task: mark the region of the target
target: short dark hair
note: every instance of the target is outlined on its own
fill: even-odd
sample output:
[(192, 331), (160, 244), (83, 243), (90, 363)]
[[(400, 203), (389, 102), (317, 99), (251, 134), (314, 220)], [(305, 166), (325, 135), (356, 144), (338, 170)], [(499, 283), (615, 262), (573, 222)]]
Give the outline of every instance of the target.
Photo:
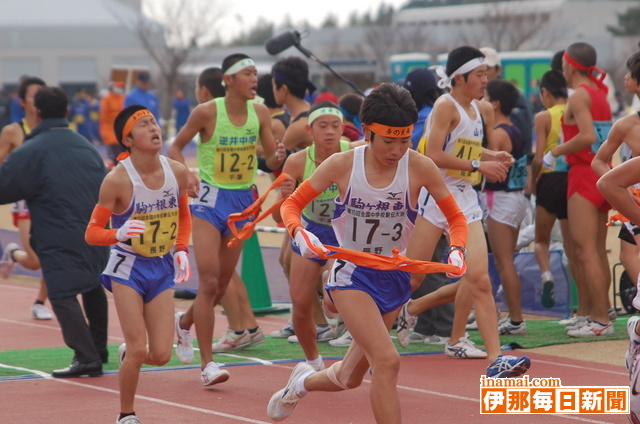
[(221, 70), (223, 74), (232, 66), (236, 63), (244, 59), (246, 59), (250, 57), (245, 54), (241, 53), (236, 53), (229, 55), (223, 59)]
[(567, 82), (562, 72), (553, 69), (546, 72), (541, 78), (539, 86), (541, 90), (543, 88), (547, 91), (555, 98), (568, 98)]
[(283, 85), (287, 86), (292, 95), (301, 99), (304, 98), (307, 88), (307, 84), (309, 75), (309, 71), (307, 62), (300, 58), (295, 56), (290, 56), (279, 60), (272, 66), (272, 74), (276, 87), (279, 88)]
[(334, 108), (338, 110), (340, 110), (338, 105), (333, 102), (327, 100), (323, 101), (322, 101), (312, 104), (310, 108), (308, 113), (309, 115), (316, 110), (323, 108)]
[(21, 79), (18, 88), (17, 92), (18, 96), (21, 100), (25, 101), (27, 91), (29, 86), (34, 85), (38, 85), (42, 87), (46, 86), (45, 82), (41, 78), (33, 76), (28, 76)]
[(416, 123), (418, 119), (418, 111), (409, 91), (404, 88), (392, 83), (385, 82), (376, 87), (364, 100), (362, 106), (360, 116), (361, 122), (366, 125), (376, 123), (389, 126), (404, 127), (412, 125)]
[(508, 116), (517, 103), (519, 98), (519, 93), (517, 88), (511, 82), (500, 79), (488, 81), (486, 89), (488, 95), (491, 101), (495, 100), (500, 101), (500, 111), (503, 115)]
[(224, 97), (226, 92), (225, 88), (222, 84), (222, 70), (217, 67), (211, 67), (207, 68), (200, 73), (197, 79), (197, 84), (206, 88), (209, 92), (213, 98)]
[(630, 75), (636, 82), (640, 83), (640, 52), (636, 52), (636, 53), (629, 57), (626, 64), (629, 71)]
[(565, 50), (558, 50), (553, 56), (550, 62), (550, 66), (551, 70), (555, 70), (561, 72), (562, 72), (562, 58), (564, 54)]
[(122, 141), (125, 136), (128, 136), (128, 134), (123, 134), (126, 123), (128, 119), (138, 111), (148, 109), (144, 106), (140, 105), (131, 105), (120, 111), (116, 118), (114, 122), (114, 129), (115, 135), (120, 145), (128, 149), (123, 143)]
[(42, 119), (57, 118), (66, 118), (68, 111), (68, 100), (64, 91), (58, 87), (44, 87), (36, 93), (34, 100), (35, 106), (39, 113)]
[(266, 74), (258, 77), (257, 94), (264, 99), (264, 103), (267, 107), (272, 108), (278, 108), (282, 106), (276, 103), (272, 85), (272, 78), (271, 74)]
[(364, 99), (361, 95), (354, 93), (347, 93), (339, 98), (339, 106), (342, 110), (344, 114), (345, 111), (351, 117), (346, 117), (350, 120), (353, 120), (354, 117), (360, 114), (360, 110)]
[[(577, 42), (572, 44), (567, 48), (567, 52), (570, 57), (575, 61), (584, 67), (595, 66), (597, 61), (597, 54), (595, 48), (589, 44), (584, 42)], [(583, 74), (587, 74), (585, 70), (579, 70), (577, 71)]]
[[(466, 63), (476, 58), (485, 58), (484, 54), (477, 48), (469, 46), (461, 46), (451, 51), (448, 55), (446, 66), (446, 73), (449, 77), (458, 69)], [(462, 75), (466, 81), (470, 71)], [(456, 82), (451, 81), (452, 86), (454, 86)]]

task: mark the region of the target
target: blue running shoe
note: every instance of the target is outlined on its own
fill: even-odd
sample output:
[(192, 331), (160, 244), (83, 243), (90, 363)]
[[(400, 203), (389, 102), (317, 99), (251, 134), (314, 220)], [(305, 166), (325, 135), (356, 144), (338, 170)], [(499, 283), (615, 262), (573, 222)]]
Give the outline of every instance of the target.
[(495, 361), (487, 368), (487, 377), (494, 378), (510, 378), (517, 377), (527, 372), (531, 364), (531, 360), (526, 356), (519, 357), (504, 355), (499, 355)]

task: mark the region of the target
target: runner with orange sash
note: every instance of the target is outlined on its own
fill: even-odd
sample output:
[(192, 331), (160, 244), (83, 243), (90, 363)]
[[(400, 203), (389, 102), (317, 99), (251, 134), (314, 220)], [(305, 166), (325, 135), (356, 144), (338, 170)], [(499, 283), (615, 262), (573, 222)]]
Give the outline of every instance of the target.
[[(447, 216), (453, 229), (452, 239), (457, 243), (450, 258), (451, 270), (460, 276), (464, 271), (463, 251), (466, 240), (466, 222), (456, 205), (438, 170), (431, 160), (410, 149), (412, 128), (419, 115), (408, 91), (394, 84), (383, 83), (364, 99), (361, 111), (361, 119), (366, 140), (371, 142), (348, 151), (331, 155), (317, 169), (283, 204), (281, 212), (285, 225), (304, 258), (331, 257), (330, 250), (336, 250), (354, 260), (336, 259), (325, 289), (353, 338), (345, 357), (327, 369), (318, 371), (306, 362), (300, 363), (295, 367), (286, 387), (273, 395), (266, 410), (270, 418), (277, 421), (290, 416), (300, 399), (312, 391), (339, 391), (358, 387), (371, 369), (371, 405), (377, 423), (396, 424), (401, 422), (401, 409), (396, 386), (400, 359), (389, 333), (401, 307), (411, 295), (410, 273), (393, 263), (392, 270), (381, 270), (359, 265), (353, 254), (378, 255), (394, 262), (405, 249), (412, 231), (420, 189), (424, 186), (438, 201), (449, 205)], [(340, 247), (349, 250), (326, 248), (316, 235), (304, 226), (301, 220), (302, 210), (324, 191), (335, 184), (339, 195), (331, 223)]]

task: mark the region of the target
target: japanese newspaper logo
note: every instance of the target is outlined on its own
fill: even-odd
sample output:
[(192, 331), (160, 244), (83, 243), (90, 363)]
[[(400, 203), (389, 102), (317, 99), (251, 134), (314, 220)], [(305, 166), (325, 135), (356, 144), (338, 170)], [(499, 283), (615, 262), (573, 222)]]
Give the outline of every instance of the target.
[(484, 375), (480, 377), (481, 414), (618, 414), (629, 414), (629, 386), (562, 386), (560, 378), (530, 378), (526, 375), (521, 378), (507, 379), (500, 379), (488, 378)]

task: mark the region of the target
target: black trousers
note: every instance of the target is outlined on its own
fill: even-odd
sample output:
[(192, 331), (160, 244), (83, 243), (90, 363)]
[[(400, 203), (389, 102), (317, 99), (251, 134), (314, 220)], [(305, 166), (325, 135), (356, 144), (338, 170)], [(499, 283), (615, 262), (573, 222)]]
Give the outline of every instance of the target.
[[(442, 337), (449, 337), (451, 332), (454, 316), (454, 302), (438, 306), (425, 311), (419, 315), (417, 323), (414, 327), (414, 331), (421, 334), (430, 336), (435, 335)], [(426, 275), (420, 287), (413, 292), (412, 298), (417, 298), (434, 291), (443, 286), (450, 283), (449, 278), (443, 273), (432, 273)], [(441, 262), (449, 248), (446, 238), (442, 236), (435, 249), (432, 261), (437, 262)]]
[(83, 306), (81, 308), (77, 295), (63, 298), (50, 299), (51, 306), (61, 327), (64, 341), (67, 346), (74, 350), (74, 359), (82, 363), (97, 362), (95, 361), (107, 362), (108, 358), (107, 343), (108, 307), (106, 295), (101, 284), (94, 289), (81, 295)]

